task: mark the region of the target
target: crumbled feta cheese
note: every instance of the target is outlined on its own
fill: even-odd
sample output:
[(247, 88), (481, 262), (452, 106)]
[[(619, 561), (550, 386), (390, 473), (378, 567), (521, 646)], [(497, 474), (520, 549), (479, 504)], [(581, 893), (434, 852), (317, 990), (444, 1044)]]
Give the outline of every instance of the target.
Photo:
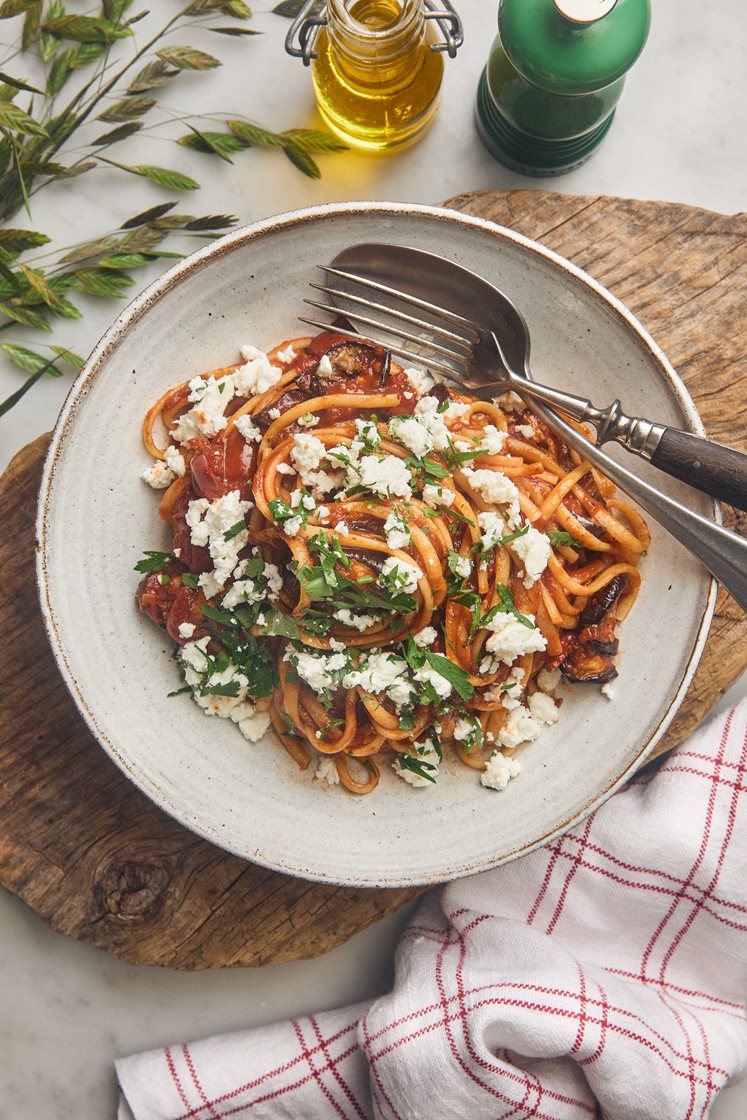
[(507, 436), (506, 432), (500, 430), (493, 425), (487, 425), (484, 430), (481, 442), (478, 449), (486, 452), (490, 455), (498, 455), (502, 450)]
[(240, 353), (245, 359), (245, 363), (237, 368), (232, 375), (234, 387), (237, 394), (243, 397), (250, 397), (263, 393), (279, 381), (282, 375), (282, 371), (271, 364), (265, 353), (252, 346), (243, 346)]
[(277, 473), (286, 476), (296, 476), (296, 470), (288, 464), (282, 462), (277, 465), (276, 469)]
[(602, 686), (601, 690), (602, 694), (606, 696), (608, 700), (612, 701), (615, 697), (615, 691), (612, 686), (611, 682), (607, 682)]
[(411, 535), (408, 526), (395, 510), (387, 517), (383, 527), (386, 538), (387, 546), (392, 549), (403, 549), (407, 548), (411, 541)]
[(165, 462), (168, 468), (172, 470), (175, 476), (180, 477), (184, 476), (186, 469), (186, 462), (181, 452), (173, 445), (169, 445), (165, 450)]
[(316, 508), (316, 517), (319, 522), (324, 522), (329, 519), (330, 511), (327, 506), (322, 505)]
[(290, 455), (293, 464), (305, 485), (308, 485), (308, 477), (309, 473), (317, 470), (326, 454), (325, 445), (316, 437), (307, 433), (296, 433), (293, 437), (293, 444)]
[(177, 559), (180, 558), (181, 554), (181, 549), (179, 548), (174, 548), (173, 550), (173, 554)]
[(211, 590), (213, 595), (223, 586), (237, 564), (240, 551), (247, 544), (248, 532), (245, 528), (226, 540), (226, 535), (243, 519), (251, 506), (251, 502), (241, 500), (239, 490), (234, 490), (210, 503), (202, 498), (190, 501), (186, 515), (186, 522), (191, 531), (191, 543), (198, 547), (208, 547), (214, 567), (213, 573), (203, 573), (206, 578), (200, 577), (200, 585)]
[(382, 496), (397, 496), (405, 498), (411, 497), (411, 477), (409, 469), (404, 462), (395, 456), (388, 456), (381, 459), (373, 455), (361, 458), (359, 466), (360, 484)]
[(141, 479), (154, 489), (165, 489), (171, 485), (176, 479), (176, 474), (164, 461), (156, 460), (152, 465), (144, 470), (141, 474)]
[(516, 669), (513, 675), (508, 677), (504, 682), (489, 689), (484, 694), (484, 698), (493, 702), (498, 700), (504, 709), (509, 711), (519, 706), (521, 702), (521, 679), (524, 675), (523, 670)]
[(196, 628), (195, 624), (184, 622), (179, 625), (178, 630), (179, 636), (185, 639), (191, 638)]
[(531, 424), (524, 424), (520, 425), (516, 425), (514, 430), (528, 439), (533, 439), (535, 435), (535, 431)]
[(418, 395), (426, 393), (435, 383), (433, 377), (426, 371), (420, 370), (416, 368), (406, 368), (403, 372)]
[(355, 614), (349, 609), (345, 608), (341, 608), (334, 613), (333, 617), (344, 625), (362, 632), (371, 627), (376, 621), (374, 616), (366, 614)]
[(450, 489), (437, 484), (427, 483), (423, 489), (422, 498), (425, 503), (431, 507), (440, 506), (448, 507), (452, 505), (455, 499), (455, 493)]
[(385, 651), (378, 651), (366, 655), (355, 669), (348, 672), (342, 680), (343, 687), (347, 689), (359, 687), (366, 693), (378, 694), (385, 693), (395, 705), (401, 706), (410, 702), (414, 691), (413, 684), (407, 679), (408, 665), (403, 659)]
[(469, 483), (487, 503), (508, 506), (506, 522), (512, 527), (516, 527), (520, 517), (519, 500), (519, 491), (511, 480), (500, 472), (486, 469), (474, 470), (466, 467), (463, 472)]
[(448, 405), (443, 415), (446, 420), (453, 420), (460, 419), (469, 411), (472, 406), (470, 402), (465, 402), (449, 401)]
[(290, 538), (297, 536), (298, 533), (302, 526), (302, 519), (300, 515), (295, 515), (284, 520), (282, 526), (283, 533)]
[(410, 753), (415, 754), (418, 760), (426, 764), (425, 769), (430, 778), (425, 778), (401, 765), (399, 756), (391, 766), (397, 775), (412, 786), (418, 788), (426, 788), (433, 785), (438, 773), (440, 758), (432, 743), (428, 741), (413, 743), (413, 749)]
[(308, 512), (313, 510), (316, 506), (315, 498), (301, 490), (294, 490), (290, 496), (290, 505), (292, 509), (297, 509), (300, 505), (302, 509)]
[[(210, 639), (206, 636), (197, 642), (188, 642), (179, 650), (178, 657), (186, 682), (193, 690), (193, 700), (209, 715), (229, 719), (237, 723), (243, 732), (242, 723), (248, 721), (251, 726), (260, 726), (263, 719), (256, 720), (256, 716), (266, 716), (266, 721), (259, 735), (265, 731), (270, 717), (265, 713), (256, 713), (254, 706), (246, 699), (250, 682), (232, 661), (220, 672), (216, 671), (207, 654), (207, 647)], [(216, 695), (213, 690), (224, 685), (233, 685), (236, 695)]]
[(272, 601), (276, 600), (283, 586), (283, 581), (277, 566), (273, 563), (265, 562), (263, 570), (263, 577), (266, 582), (268, 597)]
[(171, 434), (178, 442), (183, 443), (200, 436), (213, 437), (226, 426), (227, 420), (224, 414), (226, 407), (233, 397), (235, 392), (232, 375), (219, 378), (193, 378), (189, 383), (190, 392), (187, 401), (193, 404), (193, 408), (181, 415), (172, 429)]
[(415, 405), (415, 416), (422, 426), (426, 428), (432, 441), (433, 448), (438, 451), (443, 451), (449, 446), (450, 434), (444, 420), (444, 415), (439, 411), (441, 404), (437, 398), (432, 396), (423, 396)]
[(198, 585), (207, 599), (214, 599), (221, 591), (224, 585), (217, 580), (213, 571), (209, 571), (201, 574), (198, 578)]
[(487, 762), (485, 769), (481, 775), (481, 784), (487, 788), (500, 791), (505, 790), (510, 780), (518, 775), (521, 770), (521, 765), (517, 760), (505, 756), (495, 750)]
[(468, 579), (472, 572), (472, 561), (467, 555), (460, 555), (454, 566), (456, 575), (463, 579)]
[(552, 725), (559, 721), (559, 712), (557, 707), (551, 698), (541, 691), (537, 691), (529, 698), (528, 707), (533, 718), (541, 725)]
[(547, 536), (530, 526), (527, 532), (510, 543), (511, 551), (523, 562), (525, 575), (523, 582), (525, 588), (531, 588), (545, 569), (552, 551), (552, 544)]
[(414, 644), (420, 648), (432, 645), (436, 640), (438, 636), (437, 630), (431, 626), (427, 626), (417, 633), (413, 635)]
[(282, 362), (287, 364), (293, 361), (296, 355), (296, 351), (292, 345), (289, 345), (285, 350), (277, 352), (277, 358)]
[[(530, 628), (520, 622), (510, 613), (498, 612), (486, 627), (491, 632), (486, 644), (486, 651), (492, 655), (495, 660), (511, 665), (519, 657), (531, 652), (537, 652), (545, 650), (547, 642), (544, 636), (536, 626)], [(534, 624), (534, 616), (526, 615), (527, 620)]]
[(357, 418), (355, 421), (357, 436), (358, 437), (354, 444), (361, 442), (365, 450), (372, 451), (377, 449), (381, 442), (381, 437), (376, 424), (370, 419), (363, 419)]
[(334, 756), (322, 754), (318, 758), (314, 774), (314, 778), (331, 786), (339, 784), (340, 780), (338, 769)]
[(452, 691), (452, 685), (449, 680), (445, 677), (436, 669), (428, 665), (426, 665), (414, 671), (413, 677), (416, 682), (424, 684), (429, 684), (434, 690), (440, 699), (444, 699), (450, 695)]
[(329, 638), (329, 644), (330, 648), (334, 651), (344, 651), (346, 647), (344, 643), (337, 640), (333, 638)]
[(434, 447), (433, 439), (427, 427), (414, 417), (398, 416), (388, 422), (388, 430), (391, 437), (409, 450), (418, 458), (424, 458)]
[(304, 428), (312, 428), (319, 424), (319, 417), (311, 413), (306, 413), (298, 418), (297, 423)]
[(319, 374), (329, 376), (334, 374), (334, 369), (328, 354), (324, 354), (320, 360), (317, 367), (317, 371)]
[(280, 408), (274, 407), (268, 410), (268, 415), (271, 420), (276, 420), (280, 418), (281, 413)]
[(511, 711), (499, 731), (498, 738), (500, 745), (508, 749), (513, 749), (522, 743), (533, 741), (538, 738), (541, 732), (540, 724), (533, 718), (529, 710), (521, 705)]
[(325, 693), (337, 689), (340, 671), (345, 669), (347, 665), (347, 657), (345, 653), (339, 652), (327, 654), (305, 650), (295, 646), (289, 646), (285, 651), (283, 660), (292, 664), (300, 678), (316, 693)]
[(501, 515), (491, 511), (478, 513), (478, 522), (481, 532), (481, 551), (486, 552), (494, 548), (499, 544), (506, 532), (506, 523)]
[(238, 721), (239, 730), (246, 739), (251, 742), (258, 742), (268, 729), (271, 722), (269, 712), (255, 712), (251, 715)]
[(551, 693), (560, 683), (562, 674), (560, 669), (557, 668), (552, 670), (543, 667), (539, 672), (537, 676), (537, 683), (540, 689), (547, 693)]
[(475, 727), (473, 721), (463, 717), (460, 717), (455, 724), (453, 732), (453, 738), (459, 741), (464, 742), (468, 740), (474, 733)]
[(377, 581), (379, 585), (405, 592), (407, 594), (414, 594), (417, 589), (419, 580), (423, 577), (423, 573), (419, 566), (401, 560), (393, 556), (385, 561)]
[(334, 531), (340, 536), (345, 536), (349, 534), (349, 528), (345, 520), (338, 522), (336, 526), (334, 527)]
[(248, 444), (261, 442), (262, 438), (262, 432), (254, 425), (253, 418), (247, 414), (243, 414), (235, 420), (235, 426)]

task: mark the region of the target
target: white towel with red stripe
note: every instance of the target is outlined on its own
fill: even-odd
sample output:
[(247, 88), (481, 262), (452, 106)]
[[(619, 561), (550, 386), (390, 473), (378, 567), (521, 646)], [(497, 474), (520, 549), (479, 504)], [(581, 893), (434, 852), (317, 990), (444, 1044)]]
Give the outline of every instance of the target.
[(577, 828), (541, 849), (499, 869), (453, 883), (428, 898), (405, 933), (398, 950), (394, 991), (373, 1003), (142, 1054), (117, 1062), (120, 1083), (135, 1120), (230, 1120), (290, 1117), (311, 1120), (336, 1117), (387, 1120), (466, 1120), (533, 1117), (539, 1120), (580, 1120), (601, 1114), (608, 1120), (674, 1120), (706, 1116), (717, 1092), (747, 1066), (747, 761), (747, 702), (704, 728), (668, 758), (655, 775), (634, 779)]

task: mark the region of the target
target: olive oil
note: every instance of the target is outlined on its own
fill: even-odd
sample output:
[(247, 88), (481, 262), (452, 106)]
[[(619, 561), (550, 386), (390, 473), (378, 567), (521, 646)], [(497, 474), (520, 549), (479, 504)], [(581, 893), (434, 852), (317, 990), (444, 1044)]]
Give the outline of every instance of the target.
[(319, 110), (329, 128), (347, 143), (374, 152), (403, 148), (415, 142), (429, 126), (435, 113), (443, 72), (443, 56), (431, 49), (431, 37), (424, 15), (422, 0), (327, 0), (327, 25), (321, 29), (316, 45), (317, 56), (312, 63), (312, 73)]

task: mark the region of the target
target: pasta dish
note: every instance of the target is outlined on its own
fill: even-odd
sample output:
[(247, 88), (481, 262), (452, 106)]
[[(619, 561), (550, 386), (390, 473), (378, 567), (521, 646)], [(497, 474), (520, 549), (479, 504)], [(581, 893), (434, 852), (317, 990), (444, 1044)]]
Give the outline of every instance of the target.
[(447, 753), (463, 761), (488, 789), (502, 790), (521, 770), (515, 751), (559, 719), (559, 681), (608, 683), (616, 676), (617, 626), (635, 601), (640, 582), (639, 562), (650, 544), (646, 524), (634, 507), (618, 498), (611, 483), (558, 437), (513, 393), (489, 403), (461, 394), (420, 370), (402, 368), (381, 345), (329, 333), (287, 341), (267, 353), (245, 345), (240, 363), (201, 375), (168, 391), (147, 413), (142, 434), (153, 463), (142, 477), (163, 494), (158, 512), (172, 531), (171, 551), (146, 553), (136, 567), (143, 577), (136, 593), (140, 608), (175, 640), (185, 688), (207, 714), (232, 720), (249, 742), (259, 742), (271, 726), (292, 758), (320, 781), (361, 794), (374, 790), (385, 765), (413, 786), (432, 787)]

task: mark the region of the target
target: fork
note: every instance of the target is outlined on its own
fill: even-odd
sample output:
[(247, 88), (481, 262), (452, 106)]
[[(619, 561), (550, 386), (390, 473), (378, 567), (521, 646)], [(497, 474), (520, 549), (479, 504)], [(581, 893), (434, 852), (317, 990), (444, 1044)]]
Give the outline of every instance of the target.
[[(332, 314), (342, 311), (348, 320), (410, 345), (410, 349), (388, 347), (405, 358), (426, 358), (428, 366), (480, 398), (488, 400), (509, 389), (560, 410), (566, 416), (595, 425), (597, 447), (612, 440), (653, 463), (658, 468), (703, 491), (747, 512), (747, 454), (680, 430), (626, 414), (617, 398), (605, 409), (596, 408), (590, 400), (534, 381), (529, 370), (529, 331), (523, 316), (504, 292), (493, 289), (504, 320), (504, 329), (500, 334), (463, 315), (349, 269), (332, 265), (320, 267), (338, 281), (338, 286), (311, 283), (311, 287), (334, 299), (335, 306), (312, 300), (304, 302)], [(435, 261), (445, 260), (415, 249), (406, 251)], [(413, 353), (413, 346), (424, 348), (426, 353)], [(370, 315), (368, 311), (378, 312), (378, 319)], [(357, 294), (356, 287), (369, 295)]]
[[(532, 382), (528, 362), (529, 336), (522, 316), (504, 294), (477, 274), (440, 256), (398, 246), (364, 244), (341, 253), (330, 266), (321, 266), (336, 285), (312, 285), (332, 299), (331, 303), (307, 300), (312, 306), (375, 330), (374, 338), (398, 355), (419, 360), (481, 397), (493, 397), (497, 389), (509, 388), (531, 398), (534, 410), (560, 436), (639, 504), (710, 571), (742, 608), (747, 611), (747, 540), (704, 516), (640, 478), (583, 436), (549, 405), (571, 410), (593, 408), (587, 401)], [(473, 378), (468, 364), (480, 339), (495, 348), (489, 383)], [(300, 315), (301, 322), (358, 339), (361, 332)], [(649, 421), (625, 419), (632, 428), (636, 423), (644, 445), (647, 426), (655, 428)], [(450, 298), (448, 309), (433, 302), (433, 293), (439, 290)], [(409, 291), (401, 291), (401, 275), (409, 278)], [(612, 426), (619, 403), (608, 409)], [(467, 329), (473, 332), (469, 350), (465, 351)], [(403, 329), (402, 323), (417, 327), (419, 333)], [(360, 308), (376, 311), (379, 319), (362, 312)], [(707, 441), (693, 437), (699, 446), (708, 446)], [(523, 377), (514, 372), (518, 364), (525, 372)], [(443, 332), (453, 336), (447, 347)], [(454, 340), (461, 340), (461, 350), (454, 349)], [(480, 326), (478, 321), (491, 323), (490, 329)], [(418, 316), (409, 315), (412, 307), (418, 308)], [(378, 267), (366, 269), (369, 259)]]

